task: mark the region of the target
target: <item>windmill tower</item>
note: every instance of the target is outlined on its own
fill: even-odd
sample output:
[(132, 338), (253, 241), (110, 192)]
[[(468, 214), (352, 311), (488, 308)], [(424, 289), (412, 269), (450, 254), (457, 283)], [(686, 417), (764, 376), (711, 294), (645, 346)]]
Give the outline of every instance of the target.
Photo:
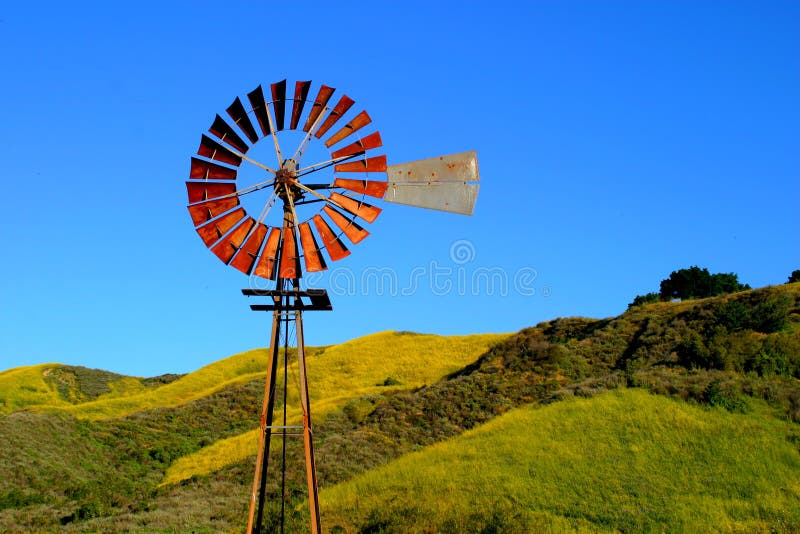
[[(271, 437), (280, 435), (283, 444), (281, 530), (284, 522), (286, 437), (297, 434), (303, 437), (311, 532), (321, 533), (302, 315), (304, 311), (329, 311), (333, 309), (325, 289), (301, 289), (302, 273), (326, 270), (328, 261), (339, 261), (351, 253), (344, 240), (355, 245), (369, 235), (361, 224), (374, 222), (382, 210), (371, 202), (382, 201), (468, 215), (472, 214), (477, 195), (479, 177), (476, 152), (467, 152), (405, 163), (388, 165), (386, 155), (374, 153), (383, 146), (379, 131), (371, 131), (372, 120), (366, 111), (354, 112), (354, 101), (345, 94), (333, 100), (335, 89), (322, 84), (313, 99), (309, 98), (311, 81), (296, 81), (293, 96), (287, 99), (287, 80), (271, 84), (268, 99), (260, 85), (246, 95), (247, 105), (237, 96), (226, 110), (227, 119), (217, 113), (208, 132), (202, 135), (197, 154), (193, 157), (187, 186), (190, 216), (202, 241), (220, 260), (254, 279), (274, 282), (274, 289), (242, 289), (246, 296), (267, 297), (267, 304), (251, 304), (251, 310), (273, 312), (259, 445), (246, 532), (262, 531)], [(277, 425), (274, 416), (278, 370), (282, 367), (285, 378), (288, 364), (288, 331), (292, 325), (295, 331), (302, 425), (288, 425), (286, 413), (286, 382), (284, 378), (283, 419)], [(260, 140), (274, 148), (276, 161), (258, 161), (251, 150)], [(311, 143), (322, 143), (326, 156), (303, 160)], [(243, 206), (242, 199), (261, 195), (255, 217)], [(287, 132), (294, 132), (300, 136), (292, 140)]]

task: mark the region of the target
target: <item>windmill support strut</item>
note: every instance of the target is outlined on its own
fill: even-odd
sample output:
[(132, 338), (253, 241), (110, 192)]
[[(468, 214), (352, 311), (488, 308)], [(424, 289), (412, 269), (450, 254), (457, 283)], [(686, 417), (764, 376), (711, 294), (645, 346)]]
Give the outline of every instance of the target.
[[(280, 279), (277, 290), (242, 289), (242, 293), (247, 296), (270, 297), (271, 304), (252, 304), (251, 309), (255, 311), (273, 311), (273, 316), (269, 354), (261, 418), (259, 444), (250, 502), (247, 530), (247, 534), (264, 532), (263, 527), (270, 445), (273, 431), (283, 438), (283, 447), (287, 436), (298, 435), (296, 431), (301, 431), (303, 437), (311, 532), (315, 534), (321, 533), (318, 492), (313, 444), (313, 431), (306, 371), (306, 359), (302, 317), (302, 311), (328, 311), (332, 309), (326, 290), (315, 290), (283, 289), (289, 280)], [(273, 414), (275, 403), (277, 370), (280, 365), (282, 326), (286, 329), (290, 321), (294, 321), (297, 341), (297, 361), (300, 385), (300, 400), (302, 412), (302, 425), (287, 425), (285, 418), (286, 403), (284, 399), (284, 420), (282, 425), (273, 425)], [(284, 353), (284, 373), (288, 361)], [(282, 501), (282, 523), (285, 502)]]

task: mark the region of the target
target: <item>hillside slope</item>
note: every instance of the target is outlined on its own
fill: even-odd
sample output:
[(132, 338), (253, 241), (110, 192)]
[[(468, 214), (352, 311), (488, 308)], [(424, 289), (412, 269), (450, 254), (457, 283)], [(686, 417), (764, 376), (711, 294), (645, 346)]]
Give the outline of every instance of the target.
[(686, 532), (753, 531), (800, 527), (800, 427), (763, 416), (760, 408), (750, 415), (732, 414), (722, 409), (708, 410), (636, 390), (625, 389), (588, 399), (574, 399), (539, 409), (530, 406), (514, 410), (472, 431), (404, 457), (322, 492), (320, 499), (325, 524), (352, 532), (546, 532), (577, 529), (636, 532), (669, 530)]
[[(638, 306), (613, 319), (566, 318), (548, 321), (506, 337), (473, 337), (473, 342), (444, 342), (439, 337), (386, 332), (334, 347), (318, 347), (309, 359), (310, 382), (315, 406), (315, 443), (319, 484), (324, 489), (347, 482), (415, 451), (449, 441), (520, 406), (535, 411), (560, 401), (592, 396), (614, 388), (643, 388), (694, 405), (723, 408), (776, 447), (770, 425), (783, 425), (784, 439), (796, 440), (800, 406), (800, 283), (693, 301)], [(252, 444), (236, 449), (230, 445), (247, 440), (261, 404), (263, 374), (250, 370), (258, 361), (250, 356), (232, 362), (222, 361), (172, 383), (116, 399), (101, 398), (0, 417), (0, 530), (151, 531), (203, 531), (240, 530), (253, 467)], [(289, 509), (302, 523), (304, 486), (301, 440), (287, 441)], [(777, 500), (775, 496), (741, 493), (743, 515), (729, 518), (757, 528), (762, 524), (775, 531), (792, 531), (793, 516), (767, 510), (761, 515), (751, 515), (757, 497)], [(511, 500), (499, 508), (498, 518), (474, 517), (463, 529), (469, 531), (514, 520), (521, 509)], [(623, 516), (607, 516), (602, 524), (583, 516), (589, 528), (630, 529)], [(574, 526), (581, 524), (557, 511), (529, 508), (557, 526), (565, 520)], [(392, 532), (394, 518), (357, 516), (362, 527), (373, 521)], [(688, 440), (687, 463), (706, 461), (692, 452), (703, 444)], [(744, 469), (746, 483), (760, 488), (762, 475)], [(698, 421), (707, 416), (713, 427), (718, 409), (693, 411)], [(663, 525), (680, 530), (680, 516), (664, 516)], [(629, 430), (612, 424), (608, 430), (617, 441)], [(644, 494), (630, 496), (634, 506), (650, 507)], [(267, 490), (273, 504), (279, 488), (273, 479)], [(792, 454), (798, 455), (796, 441), (783, 468), (792, 469)], [(277, 509), (271, 507), (267, 519), (274, 525)], [(635, 399), (629, 398), (631, 412), (638, 409)]]

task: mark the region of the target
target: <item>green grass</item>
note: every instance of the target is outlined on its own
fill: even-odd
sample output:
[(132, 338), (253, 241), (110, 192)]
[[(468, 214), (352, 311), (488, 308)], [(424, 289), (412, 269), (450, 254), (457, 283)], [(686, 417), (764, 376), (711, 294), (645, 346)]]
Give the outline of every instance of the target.
[[(444, 336), (391, 332), (381, 332), (334, 346), (312, 351), (307, 363), (314, 421), (319, 421), (351, 400), (362, 396), (400, 388), (415, 388), (434, 382), (474, 361), (494, 344), (510, 336), (506, 334), (489, 334), (465, 336)], [(211, 473), (255, 454), (258, 441), (258, 429), (214, 443), (195, 453), (179, 459), (169, 468), (162, 485), (173, 484), (192, 477)], [(296, 389), (291, 386), (288, 406), (295, 406), (288, 412), (292, 425), (300, 420)], [(297, 382), (296, 363), (290, 366), (290, 382)]]
[(42, 364), (38, 365), (15, 368), (0, 372), (0, 414), (7, 414), (20, 409), (34, 406), (45, 405), (59, 406), (69, 404), (66, 400), (61, 397), (55, 387), (45, 381), (45, 374), (48, 369), (59, 366), (57, 364)]
[(543, 532), (571, 530), (631, 531), (792, 531), (800, 528), (800, 428), (758, 412), (765, 406), (757, 404), (755, 413), (745, 415), (694, 406), (639, 390), (620, 390), (588, 399), (574, 399), (542, 408), (528, 407), (516, 409), (456, 438), (432, 446), (321, 492), (323, 520), (329, 528), (339, 526), (347, 532)]

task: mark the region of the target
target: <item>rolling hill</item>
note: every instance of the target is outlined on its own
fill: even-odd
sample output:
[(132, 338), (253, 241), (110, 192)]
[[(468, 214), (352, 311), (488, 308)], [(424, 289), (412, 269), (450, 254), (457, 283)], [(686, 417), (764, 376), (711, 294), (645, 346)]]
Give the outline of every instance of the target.
[[(339, 345), (309, 348), (309, 378), (315, 411), (315, 436), (324, 525), (337, 531), (354, 532), (568, 530), (606, 531), (671, 530), (795, 531), (800, 528), (798, 475), (800, 451), (800, 284), (789, 284), (699, 300), (634, 306), (618, 317), (605, 319), (561, 318), (513, 334), (447, 337), (388, 331)], [(0, 531), (240, 531), (245, 513), (255, 449), (254, 429), (263, 391), (264, 350), (258, 349), (221, 360), (187, 375), (142, 379), (54, 364), (14, 369), (0, 373), (0, 455)], [(302, 443), (286, 441), (290, 464), (287, 472), (293, 532), (304, 530)]]

